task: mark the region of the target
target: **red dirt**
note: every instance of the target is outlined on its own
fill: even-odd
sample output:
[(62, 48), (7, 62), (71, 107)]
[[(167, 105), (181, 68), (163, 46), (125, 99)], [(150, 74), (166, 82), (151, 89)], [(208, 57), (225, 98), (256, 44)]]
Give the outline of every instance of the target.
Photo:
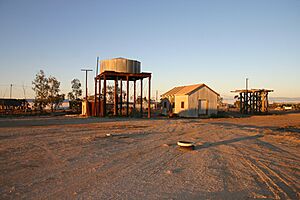
[[(220, 119), (154, 119), (150, 120), (142, 119), (108, 119), (63, 117), (45, 118), (0, 119), (0, 199), (141, 199), (242, 199), (249, 198), (300, 199), (300, 159), (299, 155), (300, 135), (300, 114), (289, 114), (287, 115), (258, 116), (246, 118)], [(195, 151), (187, 150), (178, 148), (176, 144), (180, 139), (195, 142)]]

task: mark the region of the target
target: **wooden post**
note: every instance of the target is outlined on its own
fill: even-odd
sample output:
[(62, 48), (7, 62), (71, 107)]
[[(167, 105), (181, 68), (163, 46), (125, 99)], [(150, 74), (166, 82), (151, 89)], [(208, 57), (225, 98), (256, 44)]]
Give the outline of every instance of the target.
[(120, 80), (120, 114), (122, 117), (122, 103), (123, 105), (122, 98), (122, 94), (123, 96), (122, 89), (122, 77)]
[(240, 92), (240, 113), (243, 113), (243, 94), (244, 93)]
[(268, 112), (269, 103), (268, 98), (268, 93), (267, 91), (265, 96), (266, 100), (266, 112)]
[(98, 100), (99, 104), (98, 102), (98, 111), (97, 109), (98, 113), (98, 116), (102, 116), (101, 111), (102, 113), (101, 104), (101, 78), (99, 78), (99, 90), (98, 94), (99, 92)]
[(141, 78), (141, 89), (140, 93), (141, 91), (140, 105), (140, 112), (142, 118), (143, 116), (143, 106), (142, 108), (143, 104), (143, 78)]
[(126, 87), (127, 91), (126, 100), (127, 102), (126, 115), (128, 118), (129, 114), (129, 78), (127, 75), (126, 79), (127, 77), (127, 89)]
[(258, 94), (259, 93), (255, 92), (256, 100), (256, 107), (255, 111), (258, 112), (259, 112), (259, 104), (258, 103), (259, 99)]
[(134, 80), (134, 94), (133, 105), (134, 111), (136, 107), (136, 80)]
[(103, 115), (105, 118), (106, 114), (106, 88), (107, 90), (106, 85), (106, 77), (104, 74), (104, 86), (103, 101)]
[(262, 112), (266, 112), (266, 103), (265, 92), (262, 92), (261, 95), (262, 99), (261, 97), (262, 101)]
[(262, 109), (262, 103), (261, 92), (258, 92), (259, 100), (259, 111), (257, 112), (261, 113)]
[(244, 106), (245, 104), (244, 111), (247, 115), (248, 114), (248, 91), (244, 93)]
[(149, 89), (148, 94), (148, 118), (151, 118), (151, 76), (149, 76), (149, 87), (148, 91)]
[(117, 76), (115, 80), (114, 91), (114, 116), (117, 116), (118, 112), (117, 108), (118, 110), (118, 103), (117, 105), (118, 99), (117, 101), (118, 98), (117, 93), (118, 85), (117, 80), (118, 82), (117, 78)]
[(252, 93), (251, 97), (252, 99), (252, 113), (255, 113), (255, 96), (253, 92)]
[(86, 100), (88, 103), (88, 92), (87, 79), (87, 73), (88, 71), (86, 69), (85, 73), (86, 71), (86, 84), (85, 82), (86, 86)]
[(94, 101), (93, 112), (93, 116), (97, 116), (97, 79), (95, 76), (95, 88)]

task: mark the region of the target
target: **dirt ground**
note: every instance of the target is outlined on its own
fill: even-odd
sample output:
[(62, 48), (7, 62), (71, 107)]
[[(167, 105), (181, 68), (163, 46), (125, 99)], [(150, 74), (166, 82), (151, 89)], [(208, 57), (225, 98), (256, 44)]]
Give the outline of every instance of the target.
[[(0, 199), (300, 199), (300, 114), (258, 116), (243, 118), (209, 119), (119, 119), (78, 118), (73, 117), (0, 119)], [(180, 149), (176, 144), (178, 140), (188, 140), (196, 143), (195, 150)]]

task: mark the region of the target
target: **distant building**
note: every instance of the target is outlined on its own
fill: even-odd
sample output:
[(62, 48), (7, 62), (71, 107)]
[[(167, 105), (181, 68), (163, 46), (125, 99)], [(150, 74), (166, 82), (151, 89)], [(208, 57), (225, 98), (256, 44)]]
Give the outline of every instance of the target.
[(1, 98), (0, 101), (0, 114), (14, 114), (24, 112), (26, 112), (30, 110), (28, 102), (24, 99), (9, 99)]
[[(62, 110), (67, 110), (71, 107), (70, 106), (69, 104), (70, 104), (68, 99), (66, 99), (61, 103), (63, 104), (59, 105), (57, 109)], [(34, 110), (35, 108), (34, 103), (35, 99), (26, 99), (29, 105), (27, 106), (31, 109)], [(50, 105), (47, 105), (44, 109), (46, 110), (50, 110), (51, 109)]]
[(217, 114), (218, 108), (218, 100), (219, 94), (204, 84), (198, 84), (194, 85), (176, 87), (170, 90), (162, 95), (162, 114), (167, 115), (172, 113), (177, 114), (182, 117), (196, 117), (205, 116), (213, 114)]
[(286, 110), (292, 110), (292, 106), (283, 106), (283, 109)]

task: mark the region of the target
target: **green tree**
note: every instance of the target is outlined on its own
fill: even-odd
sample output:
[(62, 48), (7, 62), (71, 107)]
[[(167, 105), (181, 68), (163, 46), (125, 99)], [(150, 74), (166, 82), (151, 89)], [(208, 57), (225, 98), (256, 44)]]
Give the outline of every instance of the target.
[[(106, 89), (107, 90), (106, 93), (107, 95), (106, 96), (107, 100), (105, 100), (109, 103), (113, 103), (114, 101), (114, 86), (112, 86), (108, 85)], [(104, 91), (104, 88), (103, 89)]]
[(39, 108), (40, 111), (43, 111), (46, 106), (50, 104), (51, 110), (53, 113), (53, 110), (58, 108), (62, 103), (64, 99), (65, 95), (63, 94), (59, 94), (60, 91), (59, 86), (60, 88), (60, 83), (55, 77), (51, 76), (47, 78), (43, 70), (40, 70), (36, 75), (36, 76), (33, 82), (32, 80), (33, 87), (32, 89), (34, 90), (36, 95), (34, 101), (35, 107)]
[(67, 96), (69, 97), (67, 98), (71, 101), (74, 101), (75, 100), (75, 96), (74, 96), (73, 92), (69, 92)]
[(71, 82), (72, 91), (68, 93), (69, 104), (71, 109), (77, 111), (75, 112), (80, 112), (81, 108), (81, 101), (80, 97), (82, 96), (82, 92), (81, 85), (80, 81), (77, 79), (73, 79)]
[(65, 94), (57, 94), (54, 99), (54, 109), (60, 108), (58, 107), (61, 106), (63, 102), (65, 99)]
[(51, 76), (48, 79), (48, 101), (50, 105), (51, 110), (53, 113), (54, 108), (56, 109), (62, 102), (64, 99), (64, 94), (63, 96), (59, 95), (59, 90), (60, 92), (59, 86), (60, 88), (60, 83), (55, 77)]
[(71, 82), (72, 91), (68, 93), (68, 96), (69, 100), (77, 100), (81, 97), (82, 93), (81, 84), (79, 80), (77, 79), (73, 79)]
[[(106, 101), (109, 103), (113, 103), (114, 101), (114, 97), (115, 87), (110, 85), (109, 84), (106, 88), (106, 99), (107, 97)], [(122, 101), (125, 101), (126, 94), (127, 95), (125, 90), (122, 89), (122, 98), (121, 96), (120, 98), (121, 90), (119, 86), (118, 85), (117, 90), (118, 100), (120, 100), (121, 97), (122, 99)], [(104, 93), (104, 87), (102, 90), (102, 93)]]
[(48, 91), (49, 89), (48, 80), (43, 70), (40, 70), (36, 75), (34, 81), (32, 81), (33, 86), (32, 89), (34, 90), (35, 94), (35, 98), (34, 103), (35, 107), (39, 108), (40, 111), (43, 111), (46, 106), (47, 106), (48, 102)]

